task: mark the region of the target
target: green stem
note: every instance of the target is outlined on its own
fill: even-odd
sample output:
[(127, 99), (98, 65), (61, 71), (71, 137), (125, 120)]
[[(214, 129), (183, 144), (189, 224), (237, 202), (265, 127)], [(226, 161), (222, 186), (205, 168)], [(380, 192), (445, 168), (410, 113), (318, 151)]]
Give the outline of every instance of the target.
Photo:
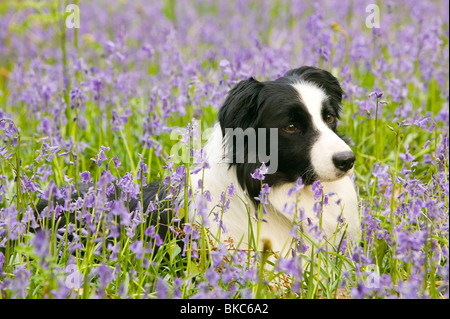
[(131, 151), (129, 147), (127, 142), (126, 141), (123, 131), (120, 129), (119, 131), (120, 133), (125, 147), (129, 158), (131, 163), (133, 173), (136, 173), (136, 168)]

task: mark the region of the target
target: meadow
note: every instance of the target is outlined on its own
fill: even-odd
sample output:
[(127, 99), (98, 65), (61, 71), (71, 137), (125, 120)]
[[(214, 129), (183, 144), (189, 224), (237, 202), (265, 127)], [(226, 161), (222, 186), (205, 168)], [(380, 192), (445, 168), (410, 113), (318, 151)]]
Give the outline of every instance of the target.
[[(0, 298), (301, 298), (449, 298), (449, 104), (449, 1), (323, 1), (267, 0), (111, 1), (5, 1), (0, 6)], [(265, 251), (255, 248), (254, 258), (230, 242), (224, 242), (208, 233), (208, 227), (187, 222), (188, 200), (182, 208), (173, 203), (181, 189), (187, 200), (191, 195), (189, 173), (194, 169), (207, 169), (207, 164), (199, 152), (189, 152), (181, 162), (179, 152), (191, 148), (193, 130), (206, 131), (213, 123), (227, 91), (239, 81), (252, 76), (260, 81), (278, 78), (289, 69), (311, 64), (330, 71), (340, 81), (345, 93), (339, 130), (345, 133), (356, 156), (354, 183), (359, 193), (361, 242), (355, 246), (341, 239), (332, 250), (309, 242), (294, 229), (292, 233), (299, 247), (289, 258), (279, 257), (272, 267)], [(132, 198), (141, 199), (142, 188), (151, 181), (163, 181), (170, 190), (168, 197), (157, 199), (146, 212), (140, 205), (130, 212), (127, 204)], [(157, 228), (146, 223), (147, 218), (166, 204), (181, 224), (161, 239)], [(71, 196), (81, 182), (91, 186), (87, 195), (74, 201)], [(40, 199), (59, 199), (36, 217), (36, 206)], [(110, 203), (105, 197), (114, 191), (114, 185), (121, 189), (121, 199)], [(75, 213), (76, 221), (58, 228), (61, 218)], [(227, 197), (233, 196), (232, 189), (224, 190), (222, 214), (226, 214)], [(302, 245), (315, 246), (310, 256), (303, 254)], [(328, 194), (321, 194), (322, 203)]]

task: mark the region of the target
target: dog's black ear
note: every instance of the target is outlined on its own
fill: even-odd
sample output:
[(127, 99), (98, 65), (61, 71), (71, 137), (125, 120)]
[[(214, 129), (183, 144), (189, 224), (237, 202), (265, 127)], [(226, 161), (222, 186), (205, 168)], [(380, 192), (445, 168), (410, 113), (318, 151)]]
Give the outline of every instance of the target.
[(264, 84), (251, 77), (249, 79), (241, 81), (229, 91), (223, 105), (218, 113), (218, 119), (221, 126), (223, 137), (225, 134), (225, 128), (241, 128), (244, 130), (252, 125), (256, 119), (259, 106), (259, 102), (258, 100), (259, 94), (264, 85)]
[(284, 77), (293, 77), (298, 79), (302, 81), (311, 82), (321, 88), (325, 90), (325, 92), (331, 100), (330, 102), (337, 108), (340, 113), (340, 107), (342, 100), (343, 91), (336, 77), (333, 76), (330, 72), (311, 66), (303, 66), (297, 69), (293, 69), (285, 73)]

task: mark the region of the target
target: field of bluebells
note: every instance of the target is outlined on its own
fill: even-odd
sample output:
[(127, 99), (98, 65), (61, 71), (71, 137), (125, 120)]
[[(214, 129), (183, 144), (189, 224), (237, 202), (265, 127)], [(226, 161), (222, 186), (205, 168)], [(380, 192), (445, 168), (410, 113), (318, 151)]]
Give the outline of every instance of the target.
[[(3, 1), (0, 6), (0, 299), (13, 298), (449, 298), (449, 214), (449, 1), (378, 1), (379, 27), (367, 25), (370, 1), (214, 0), (125, 2), (121, 1), (72, 1), (80, 10), (66, 10), (70, 1)], [(190, 146), (192, 130), (211, 128), (227, 91), (237, 82), (252, 76), (259, 80), (275, 79), (289, 69), (311, 64), (331, 71), (340, 81), (345, 92), (340, 128), (349, 138), (357, 159), (354, 180), (360, 198), (361, 242), (357, 246), (342, 240), (331, 250), (320, 244), (320, 230), (309, 229), (319, 241), (310, 257), (301, 253), (309, 243), (293, 228), (297, 248), (288, 259), (279, 257), (272, 268), (265, 251), (252, 255), (209, 235), (207, 225), (188, 224), (185, 213), (190, 207), (177, 205), (174, 199), (182, 189), (185, 199), (194, 198), (193, 208), (201, 214), (208, 194), (191, 194), (189, 172), (209, 167), (200, 152), (193, 152), (181, 163), (171, 151), (175, 145)], [(130, 198), (141, 199), (141, 190), (148, 182), (162, 180), (170, 190), (167, 198), (159, 198), (145, 212), (139, 203), (134, 211), (127, 209)], [(170, 225), (169, 235), (161, 239), (157, 228), (146, 223), (148, 216), (157, 211), (165, 201), (183, 226)], [(222, 214), (226, 214), (228, 199), (235, 195), (231, 186), (222, 196)], [(86, 195), (71, 201), (81, 182), (90, 186)], [(40, 198), (53, 202), (37, 217), (36, 206)], [(105, 200), (117, 185), (122, 197), (113, 201)], [(75, 221), (58, 228), (60, 219), (75, 213)], [(314, 187), (323, 206), (328, 198), (317, 183)]]

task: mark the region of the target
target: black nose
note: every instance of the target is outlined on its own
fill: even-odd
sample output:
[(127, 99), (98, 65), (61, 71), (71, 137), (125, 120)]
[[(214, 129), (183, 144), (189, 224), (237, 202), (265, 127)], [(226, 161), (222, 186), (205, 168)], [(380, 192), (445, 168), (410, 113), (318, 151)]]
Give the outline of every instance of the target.
[(345, 151), (347, 152), (343, 152), (337, 153), (332, 156), (332, 160), (335, 166), (339, 169), (345, 172), (349, 170), (353, 167), (355, 161), (355, 157), (354, 153), (350, 151)]

